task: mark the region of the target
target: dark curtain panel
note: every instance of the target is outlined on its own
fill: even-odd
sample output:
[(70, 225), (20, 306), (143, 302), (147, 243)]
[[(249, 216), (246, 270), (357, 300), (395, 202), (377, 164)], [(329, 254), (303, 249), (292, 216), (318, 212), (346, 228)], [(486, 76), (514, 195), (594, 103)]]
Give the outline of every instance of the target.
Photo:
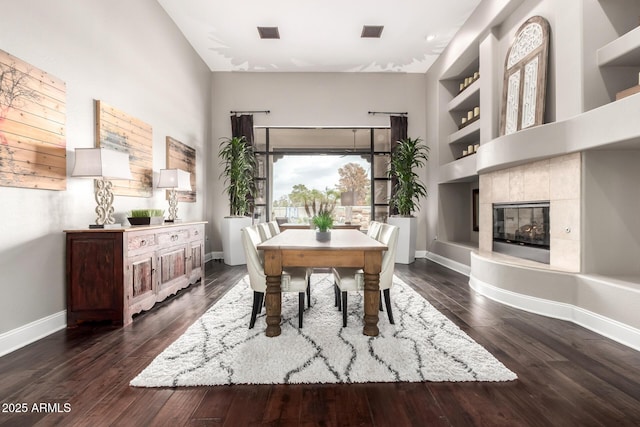
[(390, 130), (391, 146), (392, 152), (395, 148), (397, 141), (407, 138), (407, 134), (408, 118), (405, 116), (390, 116)]
[[(390, 133), (391, 145), (392, 157), (397, 145), (397, 141), (407, 138), (407, 132), (408, 118), (405, 116), (390, 116)], [(391, 192), (390, 196), (393, 197), (397, 183), (397, 179), (393, 178), (391, 180)], [(398, 215), (398, 209), (394, 207), (390, 209), (389, 215)]]
[(252, 146), (254, 141), (253, 124), (253, 115), (232, 115), (231, 119), (232, 137), (239, 137), (244, 136), (247, 142)]
[[(253, 115), (233, 115), (229, 118), (231, 119), (232, 137), (240, 137), (244, 136), (246, 141), (249, 146), (253, 146), (254, 139), (253, 126)], [(250, 210), (249, 214), (253, 217), (254, 205), (254, 199), (252, 195), (247, 193), (247, 198), (250, 202)]]

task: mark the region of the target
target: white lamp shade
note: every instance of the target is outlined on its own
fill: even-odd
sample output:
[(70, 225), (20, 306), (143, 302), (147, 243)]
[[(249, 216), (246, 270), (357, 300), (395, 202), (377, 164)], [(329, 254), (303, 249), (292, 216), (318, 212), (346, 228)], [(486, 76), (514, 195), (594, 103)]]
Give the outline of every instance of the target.
[(133, 179), (129, 164), (129, 157), (128, 153), (120, 152), (102, 148), (75, 148), (75, 164), (72, 172), (72, 176), (98, 179), (102, 178), (111, 179), (124, 179), (129, 180)]
[(179, 191), (191, 191), (192, 189), (190, 183), (190, 173), (180, 169), (161, 169), (158, 183), (157, 188), (162, 188), (175, 189)]

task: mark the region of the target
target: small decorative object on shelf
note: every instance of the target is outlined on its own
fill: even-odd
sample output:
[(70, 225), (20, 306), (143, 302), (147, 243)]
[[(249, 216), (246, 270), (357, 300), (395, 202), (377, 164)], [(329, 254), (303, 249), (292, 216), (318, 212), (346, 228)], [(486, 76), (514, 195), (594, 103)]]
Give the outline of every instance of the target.
[(468, 145), (466, 150), (462, 150), (462, 155), (455, 160), (458, 160), (471, 155), (476, 154), (481, 144), (477, 143), (472, 145)]
[(473, 76), (467, 77), (465, 78), (463, 82), (460, 83), (459, 88), (459, 93), (460, 93), (468, 87), (479, 78), (479, 72), (477, 71), (473, 73)]
[(460, 130), (465, 127), (479, 119), (480, 115), (480, 111), (479, 107), (475, 106), (474, 109), (467, 112), (467, 116), (461, 118), (461, 123), (459, 127), (457, 128)]

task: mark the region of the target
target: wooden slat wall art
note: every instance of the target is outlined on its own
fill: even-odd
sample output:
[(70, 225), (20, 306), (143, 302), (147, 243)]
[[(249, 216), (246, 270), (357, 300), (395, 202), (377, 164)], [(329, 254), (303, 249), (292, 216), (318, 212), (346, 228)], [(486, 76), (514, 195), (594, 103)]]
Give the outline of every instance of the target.
[(96, 147), (100, 147), (128, 153), (130, 157), (130, 166), (133, 178), (132, 180), (112, 180), (114, 195), (146, 197), (151, 197), (153, 192), (152, 151), (152, 127), (145, 123), (99, 100), (96, 100)]
[[(178, 200), (180, 202), (196, 202), (196, 152), (194, 148), (190, 147), (179, 141), (167, 135), (166, 140), (166, 164), (168, 169), (172, 169), (176, 168), (181, 169), (190, 173), (190, 182), (192, 191), (181, 191), (177, 192)], [(167, 196), (168, 198), (169, 191), (167, 191)]]
[(63, 81), (15, 57), (0, 49), (0, 185), (14, 187), (60, 190), (66, 190), (66, 86)]

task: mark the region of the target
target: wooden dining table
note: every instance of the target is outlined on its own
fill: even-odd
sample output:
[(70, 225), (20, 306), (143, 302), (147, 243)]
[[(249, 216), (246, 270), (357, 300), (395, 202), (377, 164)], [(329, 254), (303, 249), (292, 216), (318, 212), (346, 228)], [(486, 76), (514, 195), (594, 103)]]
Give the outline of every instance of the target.
[[(291, 229), (312, 229), (313, 226), (309, 224), (289, 223), (278, 224), (281, 231)], [(332, 225), (332, 229), (336, 230), (337, 229), (352, 229), (359, 230), (361, 226), (360, 224), (349, 224), (339, 223)]]
[(381, 269), (382, 252), (388, 249), (386, 245), (357, 230), (349, 229), (331, 230), (331, 240), (325, 242), (317, 241), (315, 237), (315, 231), (310, 229), (288, 229), (257, 245), (257, 249), (264, 251), (264, 269), (266, 276), (266, 293), (265, 297), (266, 313), (266, 335), (271, 338), (281, 334), (281, 273), (287, 267), (347, 267), (362, 268), (364, 272), (364, 320), (363, 333), (368, 336), (377, 336), (379, 332), (377, 324), (380, 298), (379, 285), (379, 276)]

